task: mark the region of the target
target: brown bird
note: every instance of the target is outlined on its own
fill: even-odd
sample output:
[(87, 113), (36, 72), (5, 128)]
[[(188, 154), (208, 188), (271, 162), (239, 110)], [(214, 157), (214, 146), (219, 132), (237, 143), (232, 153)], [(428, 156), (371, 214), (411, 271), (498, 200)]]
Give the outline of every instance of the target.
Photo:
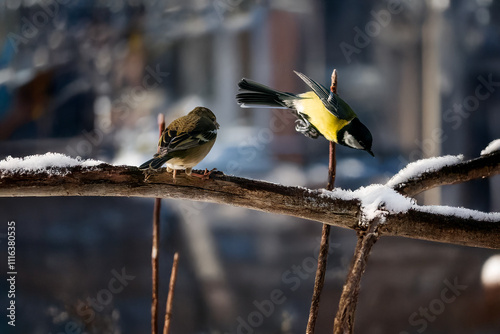
[(192, 168), (202, 161), (210, 151), (215, 142), (219, 125), (216, 120), (216, 117), (210, 109), (203, 107), (197, 107), (185, 116), (179, 118), (170, 123), (163, 132), (158, 143), (159, 149), (158, 153), (151, 159), (139, 166), (140, 169), (157, 169), (166, 163), (168, 172), (173, 171), (175, 180), (176, 170), (185, 170), (187, 175), (192, 175)]

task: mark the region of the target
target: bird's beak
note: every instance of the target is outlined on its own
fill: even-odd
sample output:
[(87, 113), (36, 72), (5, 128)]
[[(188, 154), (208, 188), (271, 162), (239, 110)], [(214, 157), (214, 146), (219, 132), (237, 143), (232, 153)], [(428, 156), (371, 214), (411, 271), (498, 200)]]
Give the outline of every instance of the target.
[(214, 123), (217, 129), (219, 129), (220, 126), (218, 122), (214, 121)]
[(375, 157), (373, 152), (370, 150), (365, 150), (373, 157)]

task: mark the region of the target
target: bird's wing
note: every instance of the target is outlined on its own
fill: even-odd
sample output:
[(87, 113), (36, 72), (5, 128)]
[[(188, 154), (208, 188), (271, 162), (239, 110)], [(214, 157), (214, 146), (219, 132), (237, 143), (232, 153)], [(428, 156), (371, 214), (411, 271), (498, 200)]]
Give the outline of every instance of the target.
[(186, 150), (203, 144), (208, 142), (216, 137), (217, 131), (216, 129), (197, 133), (185, 133), (179, 136), (173, 138), (168, 147), (168, 152), (178, 151), (182, 150)]
[[(188, 132), (178, 133), (175, 130), (165, 131), (160, 141), (161, 151), (168, 153), (176, 151), (185, 150), (201, 145), (212, 140), (216, 138), (217, 134), (217, 129), (212, 122), (211, 126), (197, 127), (192, 131)], [(198, 130), (202, 128), (205, 130)]]
[(294, 71), (314, 92), (320, 99), (327, 110), (339, 119), (343, 119), (348, 120), (352, 119), (352, 115), (343, 108), (339, 108), (339, 102), (337, 94), (330, 94), (330, 92), (327, 88), (308, 77), (302, 73)]

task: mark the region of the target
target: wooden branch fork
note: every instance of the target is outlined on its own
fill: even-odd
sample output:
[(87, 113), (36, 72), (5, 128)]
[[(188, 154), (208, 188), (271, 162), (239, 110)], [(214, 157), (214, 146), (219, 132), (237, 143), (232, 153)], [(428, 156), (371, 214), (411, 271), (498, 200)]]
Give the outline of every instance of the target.
[[(114, 166), (106, 164), (101, 164), (96, 166), (48, 167), (36, 170), (26, 169), (0, 168), (0, 197), (98, 196), (140, 197), (161, 198), (175, 198), (216, 203), (237, 206), (267, 212), (294, 216), (326, 224), (363, 231), (367, 228), (359, 223), (359, 218), (364, 214), (362, 202), (353, 192), (336, 189), (332, 192), (280, 185), (272, 183), (225, 175), (221, 172), (212, 173), (209, 180), (204, 180), (179, 174), (174, 182), (171, 174), (161, 169), (146, 176), (141, 170), (132, 166)], [(469, 246), (500, 249), (500, 214), (488, 214), (456, 209), (457, 215), (438, 208), (414, 205), (405, 212), (384, 211), (384, 203), (380, 203), (380, 211), (384, 218), (378, 230), (381, 236), (400, 236)], [(435, 184), (439, 185), (455, 183), (455, 179), (444, 182), (448, 168), (467, 170), (471, 164), (476, 164), (482, 168), (487, 165), (487, 173), (481, 174), (467, 172), (467, 176), (461, 178), (459, 182), (500, 174), (500, 151), (491, 154), (425, 173), (404, 182), (406, 184), (418, 183), (417, 179), (436, 179)], [(431, 186), (426, 182), (422, 182), (427, 190)], [(391, 188), (398, 189), (397, 185)]]
[[(414, 195), (440, 185), (451, 184), (469, 180), (474, 178), (495, 175), (498, 164), (498, 157), (490, 156), (471, 160), (462, 164), (463, 156), (446, 156), (419, 161), (410, 164), (388, 181), (386, 185), (395, 190), (400, 194), (407, 196)], [(360, 217), (360, 223), (368, 228), (364, 231), (357, 231), (358, 238), (356, 247), (349, 271), (343, 288), (334, 322), (333, 334), (354, 334), (354, 322), (362, 276), (365, 271), (371, 250), (380, 237), (379, 228), (382, 224), (384, 217), (379, 215), (368, 219)], [(418, 175), (417, 177), (411, 175)]]

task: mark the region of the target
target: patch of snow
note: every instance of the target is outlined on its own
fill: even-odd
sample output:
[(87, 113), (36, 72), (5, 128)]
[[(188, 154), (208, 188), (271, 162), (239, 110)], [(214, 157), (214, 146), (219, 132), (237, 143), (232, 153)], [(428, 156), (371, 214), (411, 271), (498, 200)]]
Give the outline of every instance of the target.
[[(323, 197), (327, 197), (335, 199), (348, 200), (354, 200), (352, 199), (358, 200), (358, 198), (353, 194), (355, 193), (351, 190), (346, 190), (339, 188), (335, 188), (331, 191), (324, 189), (319, 189), (317, 190), (320, 194)], [(316, 190), (313, 191), (316, 192)]]
[(448, 216), (452, 216), (467, 219), (472, 219), (485, 221), (500, 222), (500, 213), (495, 212), (489, 213), (463, 208), (443, 206), (423, 206), (417, 205), (414, 199), (403, 196), (387, 185), (375, 184), (369, 186), (360, 188), (354, 191), (346, 190), (335, 188), (333, 191), (321, 190), (319, 194), (332, 198), (346, 200), (359, 200), (361, 203), (361, 209), (364, 217), (369, 221), (377, 217), (383, 217), (388, 214), (401, 213), (405, 213), (410, 209), (418, 211)]
[(88, 160), (84, 160), (79, 157), (77, 158), (72, 158), (63, 154), (50, 152), (42, 155), (33, 155), (20, 158), (16, 158), (9, 156), (3, 160), (0, 161), (0, 172), (5, 173), (40, 173), (42, 172), (57, 175), (62, 174), (54, 169), (56, 168), (77, 166), (88, 167), (94, 167), (105, 162), (90, 159)]
[(485, 262), (482, 268), (481, 275), (481, 281), (484, 286), (499, 287), (500, 285), (500, 255), (493, 255)]
[(372, 220), (378, 216), (384, 216), (387, 212), (394, 213), (403, 213), (408, 211), (413, 205), (413, 200), (400, 194), (393, 189), (384, 185), (379, 184), (376, 184), (365, 187), (361, 187), (353, 192), (354, 196), (360, 199), (364, 216), (367, 220)]
[(489, 144), (485, 149), (481, 151), (481, 156), (489, 154), (500, 150), (500, 139), (496, 139), (489, 143)]
[(416, 205), (411, 208), (413, 209), (422, 212), (437, 214), (448, 216), (453, 216), (466, 219), (472, 219), (484, 221), (494, 221), (492, 222), (500, 221), (500, 213), (496, 212), (487, 213), (465, 208), (460, 207), (440, 206), (433, 205), (425, 206), (420, 206)]
[(322, 194), (329, 197), (347, 200), (358, 199), (361, 203), (362, 210), (364, 217), (368, 220), (372, 220), (378, 216), (382, 217), (389, 213), (403, 213), (408, 211), (414, 205), (414, 200), (400, 194), (393, 189), (385, 185), (378, 184), (374, 184), (369, 186), (360, 188), (354, 191), (340, 189), (336, 188), (332, 191), (322, 190)]
[(463, 155), (454, 156), (450, 155), (445, 156), (429, 158), (416, 161), (409, 164), (389, 180), (386, 185), (392, 188), (399, 184), (403, 184), (411, 179), (418, 177), (424, 173), (434, 171), (439, 169), (445, 166), (449, 166), (457, 164), (463, 161)]

